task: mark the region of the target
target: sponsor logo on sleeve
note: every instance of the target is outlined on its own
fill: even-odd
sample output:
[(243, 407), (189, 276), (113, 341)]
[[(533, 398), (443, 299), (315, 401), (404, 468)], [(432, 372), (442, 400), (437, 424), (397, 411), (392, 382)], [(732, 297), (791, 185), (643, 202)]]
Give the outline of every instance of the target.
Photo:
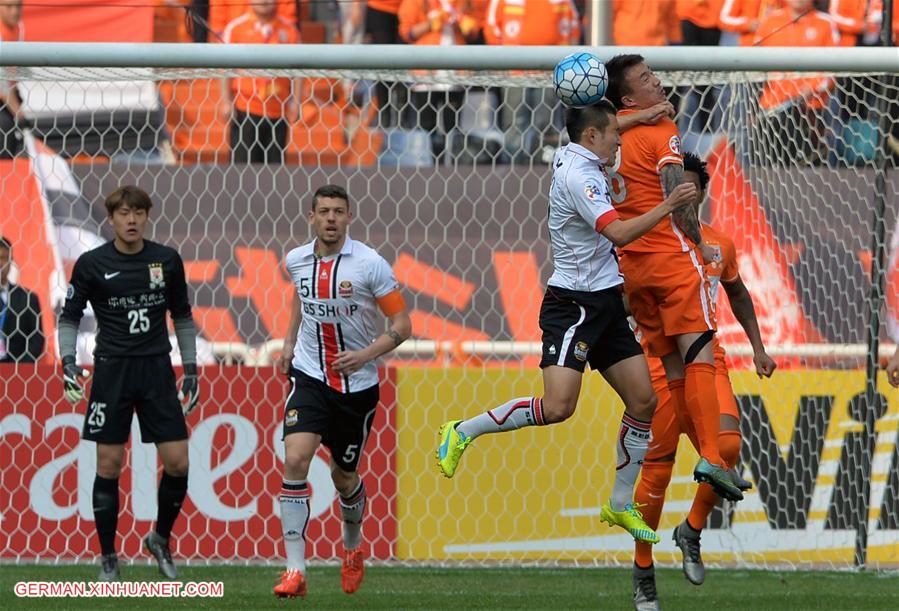
[(669, 148), (674, 154), (681, 155), (681, 147), (679, 138), (676, 134), (669, 139)]
[(603, 191), (597, 186), (593, 184), (589, 183), (585, 187), (585, 193), (587, 198), (592, 201), (596, 201), (603, 196)]

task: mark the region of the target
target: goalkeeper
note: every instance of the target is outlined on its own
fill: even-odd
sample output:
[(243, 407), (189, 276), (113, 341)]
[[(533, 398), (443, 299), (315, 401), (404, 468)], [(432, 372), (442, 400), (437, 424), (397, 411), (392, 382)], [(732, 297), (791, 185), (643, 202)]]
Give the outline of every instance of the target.
[[(164, 468), (158, 491), (157, 527), (144, 540), (144, 548), (155, 557), (161, 573), (171, 580), (178, 576), (170, 554), (169, 539), (172, 527), (180, 512), (188, 484), (188, 433), (184, 417), (197, 407), (199, 395), (196, 359), (196, 331), (191, 313), (183, 263), (176, 250), (143, 238), (152, 204), (147, 193), (134, 186), (123, 186), (111, 193), (104, 202), (116, 239), (81, 255), (75, 264), (58, 327), (66, 398), (74, 404), (82, 401), (84, 378), (89, 374), (76, 365), (76, 342), (78, 326), (88, 300), (91, 304), (98, 322), (94, 375), (82, 437), (97, 443), (97, 469), (92, 496), (95, 521), (102, 555), (100, 581), (112, 581), (120, 576), (115, 544), (119, 506), (119, 480), (134, 410), (137, 414), (143, 443), (155, 443)], [(169, 354), (170, 348), (166, 323), (166, 310), (171, 311), (185, 372), (178, 392)]]

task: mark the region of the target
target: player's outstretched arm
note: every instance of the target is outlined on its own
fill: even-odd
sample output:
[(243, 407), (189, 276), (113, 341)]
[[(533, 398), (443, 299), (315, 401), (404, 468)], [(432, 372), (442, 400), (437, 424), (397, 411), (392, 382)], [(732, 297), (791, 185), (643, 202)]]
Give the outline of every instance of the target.
[(889, 361), (886, 370), (889, 383), (894, 387), (899, 388), (899, 345), (897, 345), (896, 351)]
[(761, 335), (752, 297), (738, 274), (734, 280), (721, 282), (726, 292), (735, 317), (745, 331), (753, 350), (753, 359), (758, 376), (770, 377), (773, 373), (777, 366), (773, 359), (767, 353)]
[(367, 347), (357, 351), (344, 351), (338, 353), (333, 363), (334, 369), (342, 374), (348, 375), (359, 369), (368, 362), (392, 351), (411, 336), (412, 328), (411, 319), (404, 306), (402, 310), (387, 315), (389, 326), (388, 330)]
[(675, 115), (674, 107), (670, 102), (666, 101), (650, 107), (626, 114), (617, 116), (618, 121), (619, 133), (622, 133), (630, 129), (639, 125), (655, 125), (665, 117), (673, 119)]
[(298, 331), (302, 320), (301, 303), (301, 298), (295, 288), (292, 290), (293, 296), (289, 323), (281, 353), (277, 361), (277, 369), (286, 375), (290, 372)]
[(674, 188), (666, 199), (649, 212), (634, 218), (626, 220), (615, 220), (611, 222), (602, 229), (601, 234), (612, 242), (616, 247), (622, 247), (639, 238), (648, 232), (657, 224), (669, 214), (686, 207), (695, 199), (697, 192), (696, 187), (691, 183), (683, 183)]

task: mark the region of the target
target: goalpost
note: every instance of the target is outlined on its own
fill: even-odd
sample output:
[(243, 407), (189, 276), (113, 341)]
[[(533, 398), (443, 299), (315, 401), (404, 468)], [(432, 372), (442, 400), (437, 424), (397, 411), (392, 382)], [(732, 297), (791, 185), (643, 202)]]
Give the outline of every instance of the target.
[[(280, 262), (289, 249), (310, 239), (305, 217), (312, 191), (328, 181), (347, 185), (355, 215), (350, 235), (376, 247), (392, 263), (413, 316), (414, 337), (384, 364), (382, 403), (362, 469), (371, 498), (364, 533), (373, 558), (388, 561), (446, 563), (524, 562), (629, 563), (633, 542), (599, 523), (599, 504), (611, 489), (615, 423), (622, 406), (599, 376), (587, 375), (578, 411), (570, 423), (480, 439), (452, 481), (442, 479), (433, 464), (437, 427), (447, 419), (484, 411), (513, 396), (540, 394), (538, 308), (551, 267), (545, 223), (550, 155), (566, 138), (548, 72), (569, 48), (182, 45), (3, 43), (0, 80), (16, 80), (26, 108), (20, 157), (0, 160), (0, 233), (13, 242), (14, 280), (39, 294), (48, 348), (38, 364), (0, 365), (0, 455), (9, 461), (0, 478), (4, 541), (0, 561), (87, 561), (95, 557), (90, 491), (94, 467), (94, 446), (78, 439), (85, 408), (64, 402), (52, 332), (76, 256), (109, 238), (102, 205), (104, 195), (122, 183), (138, 184), (154, 197), (150, 238), (177, 247), (184, 259), (201, 340), (203, 398), (200, 413), (192, 415), (189, 498), (173, 539), (174, 556), (198, 562), (281, 562), (277, 496), (283, 451), (279, 430), (287, 387), (271, 366), (286, 327), (291, 286)], [(598, 48), (590, 49), (604, 61), (622, 52), (639, 51), (660, 75), (677, 109), (683, 147), (708, 159), (712, 179), (701, 216), (733, 237), (767, 346), (780, 365), (772, 380), (757, 380), (745, 338), (724, 300), (719, 309), (719, 336), (729, 352), (733, 386), (742, 414), (744, 475), (756, 484), (743, 503), (716, 508), (702, 539), (706, 562), (745, 566), (899, 566), (899, 393), (873, 374), (899, 334), (898, 142), (890, 126), (899, 120), (899, 50), (889, 49)], [(290, 79), (302, 82), (282, 164), (233, 164), (224, 93), (231, 78)], [(156, 452), (141, 445), (135, 424), (119, 528), (125, 557), (137, 557), (141, 536), (155, 516)], [(324, 452), (313, 462), (310, 552), (318, 560), (336, 559), (340, 540), (339, 511)], [(669, 532), (690, 508), (694, 451), (682, 444), (660, 529)], [(79, 360), (89, 364), (94, 331), (88, 315), (79, 337)], [(661, 564), (676, 562), (675, 548), (663, 542), (655, 552)]]

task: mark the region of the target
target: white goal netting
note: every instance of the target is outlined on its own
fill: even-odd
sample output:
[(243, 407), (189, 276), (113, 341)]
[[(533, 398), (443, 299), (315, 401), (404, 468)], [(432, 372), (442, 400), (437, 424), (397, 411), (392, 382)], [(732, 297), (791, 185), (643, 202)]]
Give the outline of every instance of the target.
[[(282, 552), (277, 500), (283, 454), (280, 425), (287, 386), (271, 365), (287, 326), (291, 285), (281, 262), (287, 251), (311, 237), (305, 217), (312, 191), (328, 182), (347, 186), (356, 216), (349, 233), (376, 248), (392, 263), (413, 316), (414, 338), (384, 363), (386, 384), (362, 469), (370, 497), (364, 532), (372, 557), (400, 561), (629, 563), (631, 538), (599, 524), (599, 506), (612, 490), (615, 433), (622, 405), (598, 375), (587, 375), (577, 414), (565, 424), (478, 439), (454, 480), (443, 480), (434, 466), (437, 427), (447, 419), (478, 413), (516, 396), (541, 394), (537, 316), (543, 288), (551, 270), (545, 221), (552, 151), (567, 140), (546, 73), (278, 71), (0, 67), (0, 80), (16, 80), (25, 111), (0, 163), (0, 233), (12, 243), (12, 280), (38, 295), (44, 344), (26, 317), (16, 317), (17, 329), (2, 328), (12, 351), (14, 330), (27, 341), (20, 364), (0, 364), (0, 488), (4, 561), (90, 560), (97, 554), (91, 506), (95, 446), (79, 439), (85, 406), (64, 401), (56, 354), (55, 321), (75, 258), (111, 237), (102, 202), (119, 184), (138, 184), (153, 196), (151, 239), (177, 247), (185, 261), (200, 338), (203, 404), (191, 418), (189, 499), (173, 534), (176, 559), (280, 562)], [(730, 355), (732, 382), (742, 414), (744, 475), (756, 484), (743, 503), (717, 508), (702, 539), (707, 562), (769, 566), (851, 566), (863, 509), (863, 482), (870, 481), (867, 563), (877, 567), (899, 565), (899, 393), (880, 379), (873, 438), (864, 433), (866, 343), (880, 146), (886, 151), (886, 239), (894, 241), (887, 271), (885, 320), (899, 313), (896, 212), (899, 207), (899, 82), (896, 75), (697, 72), (663, 73), (686, 149), (707, 158), (712, 179), (702, 217), (735, 238), (742, 277), (753, 294), (765, 342), (781, 367), (770, 381), (754, 376), (744, 335), (724, 301), (719, 309), (720, 336)], [(135, 423), (123, 485), (119, 539), (124, 556), (138, 556), (141, 538), (155, 518), (156, 450), (140, 443)], [(334, 559), (341, 548), (339, 511), (324, 450), (312, 465), (313, 517), (308, 534), (313, 558)], [(230, 78), (286, 90), (284, 119), (252, 123), (228, 103)], [(683, 442), (660, 528), (667, 532), (683, 519), (691, 504), (693, 451)], [(79, 360), (90, 365), (94, 326), (89, 312), (80, 329)], [(679, 558), (666, 535), (655, 554), (663, 565)]]

